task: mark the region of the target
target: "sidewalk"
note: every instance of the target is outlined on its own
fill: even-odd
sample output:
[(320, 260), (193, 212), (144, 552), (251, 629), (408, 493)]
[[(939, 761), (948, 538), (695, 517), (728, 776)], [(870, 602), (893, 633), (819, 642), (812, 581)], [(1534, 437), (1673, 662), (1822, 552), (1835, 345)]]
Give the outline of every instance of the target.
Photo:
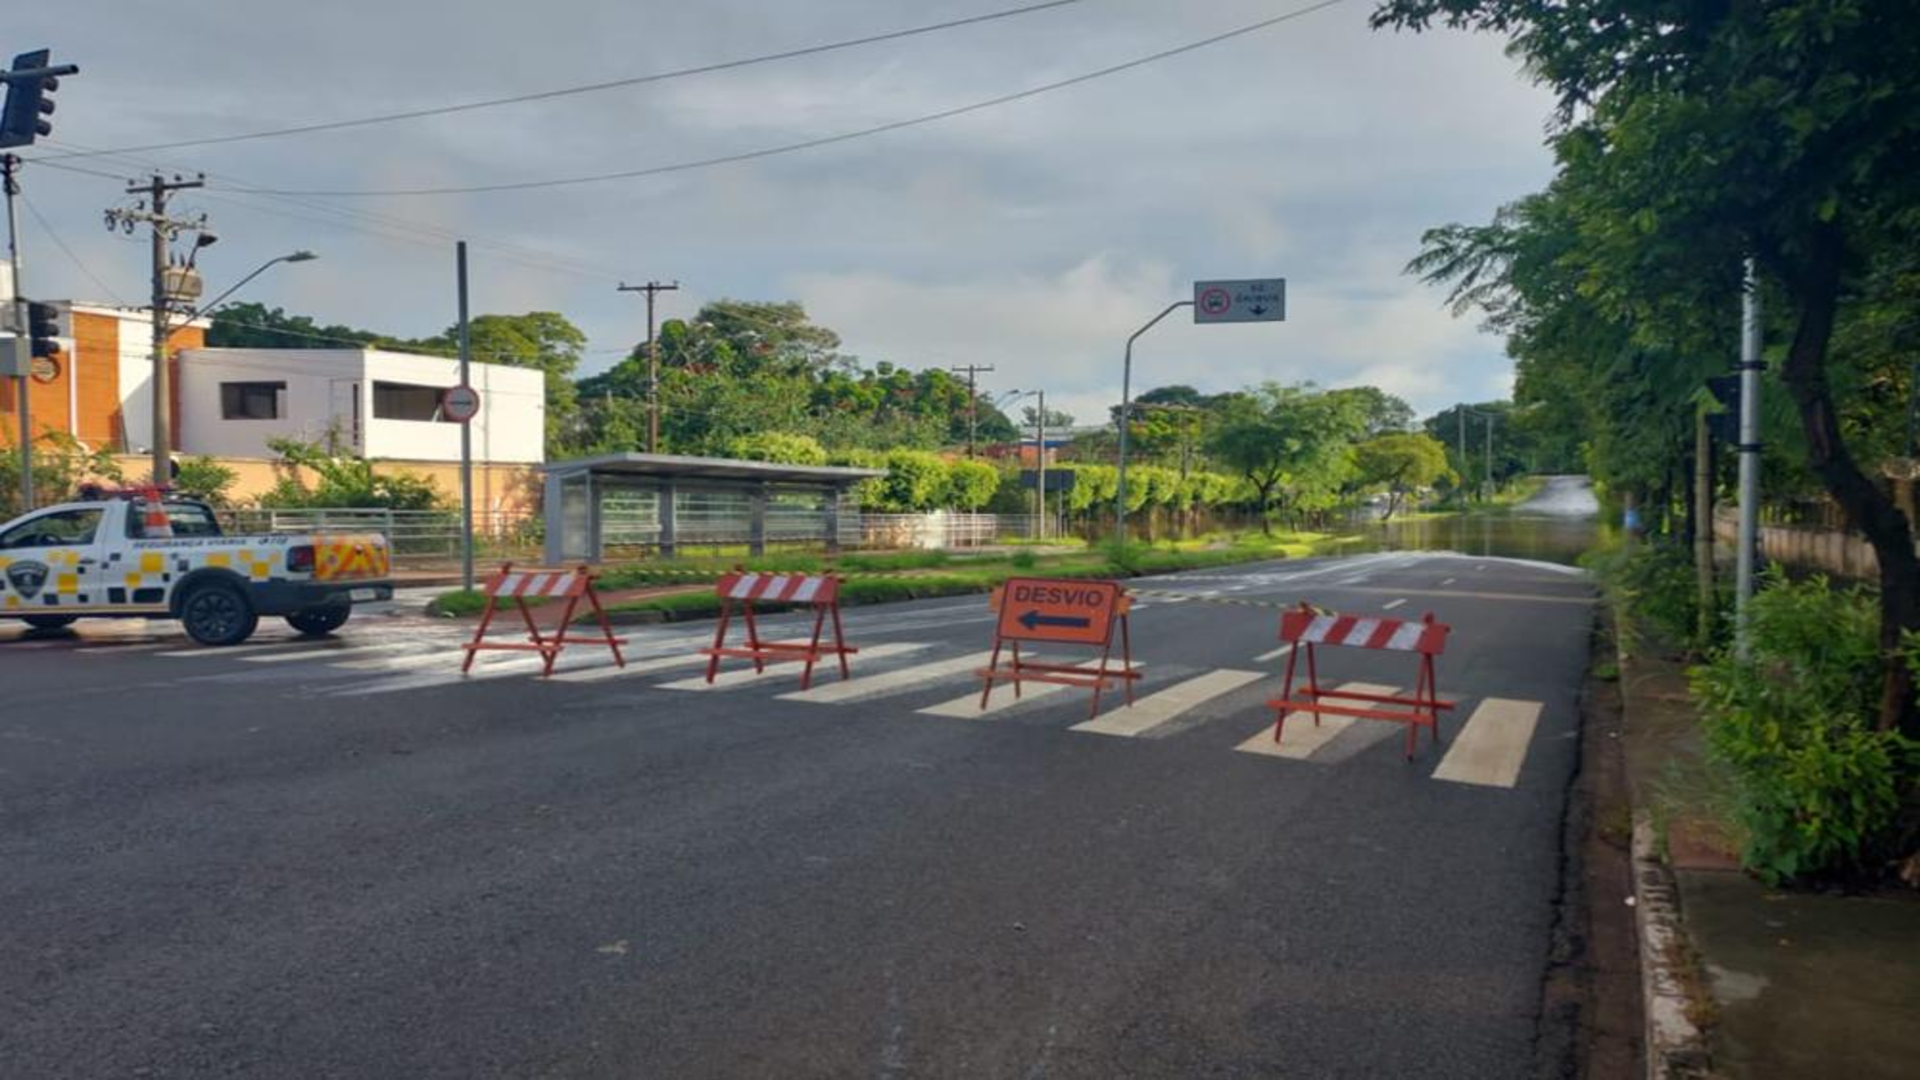
[[(1673, 1003), (1704, 1032), (1697, 1041), (1715, 1076), (1759, 1078), (1828, 1076), (1867, 1079), (1914, 1076), (1920, 1062), (1920, 894), (1903, 892), (1872, 896), (1846, 896), (1773, 890), (1737, 869), (1736, 840), (1719, 823), (1728, 795), (1706, 761), (1682, 663), (1651, 653), (1621, 658), (1629, 782), (1636, 817), (1650, 824), (1677, 890), (1681, 929), (1692, 950), (1668, 950), (1649, 983), (1678, 989), (1682, 999)], [(1688, 1075), (1685, 1052), (1654, 1076)]]

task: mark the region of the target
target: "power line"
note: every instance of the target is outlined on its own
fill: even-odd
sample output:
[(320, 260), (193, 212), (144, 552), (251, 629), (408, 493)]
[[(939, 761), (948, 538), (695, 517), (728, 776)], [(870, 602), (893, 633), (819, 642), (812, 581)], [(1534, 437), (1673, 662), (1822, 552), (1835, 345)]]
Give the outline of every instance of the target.
[(126, 301), (88, 266), (68, 245), (30, 198), (23, 193), (21, 197), (27, 208), (44, 233), (66, 256), (77, 268), (111, 299), (121, 306), (128, 306)]
[(663, 175), (755, 160), (823, 147), (966, 115), (1104, 78), (1244, 36), (1335, 6), (1344, 0), (1320, 0), (1320, 2), (1196, 41), (1081, 74), (948, 109), (847, 132), (731, 154), (643, 168), (579, 176), (479, 185), (402, 189), (296, 189), (242, 188), (252, 194), (344, 198), (460, 195), (542, 189)]
[(1079, 3), (1083, 0), (1046, 0), (1038, 3), (894, 31), (685, 68), (556, 89), (343, 120), (313, 123), (237, 134), (190, 139), (105, 150), (53, 155), (53, 159), (216, 145), (397, 122), (618, 89), (821, 54), (922, 35), (1024, 15)]

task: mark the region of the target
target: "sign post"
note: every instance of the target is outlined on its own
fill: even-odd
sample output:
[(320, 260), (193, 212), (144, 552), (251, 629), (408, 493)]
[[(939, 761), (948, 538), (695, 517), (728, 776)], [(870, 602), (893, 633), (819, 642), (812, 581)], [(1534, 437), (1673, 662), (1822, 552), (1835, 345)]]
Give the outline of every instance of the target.
[(1123, 394), (1119, 418), (1119, 449), (1117, 475), (1115, 543), (1122, 548), (1126, 544), (1127, 486), (1127, 467), (1131, 413), (1131, 354), (1135, 341), (1174, 310), (1183, 307), (1193, 307), (1195, 324), (1285, 321), (1285, 278), (1266, 279), (1232, 279), (1195, 281), (1193, 300), (1173, 302), (1127, 338), (1123, 363)]
[[(1129, 706), (1133, 703), (1133, 684), (1140, 676), (1131, 666), (1130, 634), (1127, 617), (1132, 601), (1116, 582), (1067, 579), (1011, 578), (992, 594), (998, 617), (990, 666), (978, 672), (984, 683), (980, 707), (985, 710), (997, 681), (1012, 681), (1017, 698), (1025, 680), (1093, 689), (1091, 715), (1097, 715), (1102, 691), (1112, 682), (1124, 685)], [(1091, 646), (1101, 649), (1098, 667), (1036, 663), (1022, 659), (1021, 644), (1036, 642)], [(1119, 630), (1122, 655), (1120, 669), (1110, 667), (1114, 631)], [(1003, 646), (1011, 645), (1010, 664), (1003, 668), (1000, 662)]]
[[(462, 572), (463, 588), (471, 592), (475, 586), (472, 487), (471, 431), (466, 421), (461, 419), (460, 445), (461, 449), (460, 477), (462, 521)], [(464, 388), (471, 394), (470, 378), (471, 344), (467, 255), (467, 243), (462, 239), (456, 245), (459, 367), (459, 389)], [(452, 405), (450, 392), (443, 396), (443, 410)], [(478, 402), (476, 394), (472, 403), (477, 412)]]

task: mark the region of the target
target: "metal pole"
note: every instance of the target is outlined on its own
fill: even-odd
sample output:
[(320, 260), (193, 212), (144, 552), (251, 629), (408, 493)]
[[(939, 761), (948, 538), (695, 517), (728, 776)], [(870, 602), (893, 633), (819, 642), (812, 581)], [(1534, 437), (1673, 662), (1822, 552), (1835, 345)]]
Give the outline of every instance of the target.
[(1037, 391), (1038, 404), (1036, 417), (1037, 439), (1037, 489), (1038, 511), (1036, 525), (1038, 539), (1045, 540), (1047, 532), (1046, 509), (1046, 411), (1044, 391)]
[(1487, 425), (1486, 429), (1485, 450), (1486, 485), (1487, 498), (1490, 502), (1495, 492), (1495, 486), (1492, 451), (1493, 441), (1493, 431), (1495, 415), (1491, 413), (1483, 414)]
[(648, 358), (648, 399), (649, 419), (647, 449), (650, 454), (658, 453), (659, 435), (659, 393), (658, 348), (656, 329), (655, 306), (657, 290), (650, 284), (646, 291)]
[(1740, 373), (1739, 458), (1738, 473), (1739, 495), (1739, 521), (1736, 560), (1736, 654), (1744, 659), (1749, 649), (1750, 607), (1754, 589), (1760, 462), (1760, 381), (1762, 340), (1761, 311), (1756, 263), (1749, 257), (1744, 268)]
[[(9, 256), (11, 271), (12, 304), (15, 310), (17, 336), (31, 342), (31, 334), (28, 302), (21, 286), (21, 266), (16, 198), (19, 190), (16, 174), (22, 160), (13, 154), (0, 155), (0, 165), (3, 169), (9, 233)], [(22, 513), (34, 509), (33, 448), (30, 402), (31, 356), (29, 370), (20, 377), (18, 391), (18, 411), (21, 466), (20, 490)]]
[[(462, 558), (463, 588), (470, 591), (475, 587), (474, 552), (474, 523), (472, 482), (471, 421), (460, 424), (461, 467), (460, 472), (462, 519)], [(467, 255), (466, 241), (458, 241), (456, 247), (458, 314), (459, 379), (461, 386), (471, 386), (470, 375), (471, 352)]]
[(154, 217), (151, 227), (151, 342), (153, 365), (152, 388), (152, 483), (156, 486), (165, 485), (171, 476), (170, 448), (171, 438), (171, 417), (170, 413), (171, 379), (168, 364), (165, 274), (167, 267), (167, 231), (163, 224), (168, 188), (163, 178), (157, 175), (152, 178), (150, 189), (151, 206)]
[(1170, 313), (1180, 308), (1193, 306), (1193, 300), (1173, 302), (1133, 333), (1127, 340), (1123, 363), (1123, 398), (1120, 410), (1117, 479), (1115, 536), (1117, 545), (1124, 547), (1126, 540), (1127, 490), (1126, 475), (1129, 439), (1128, 433), (1131, 407), (1130, 393), (1131, 355), (1134, 342)]

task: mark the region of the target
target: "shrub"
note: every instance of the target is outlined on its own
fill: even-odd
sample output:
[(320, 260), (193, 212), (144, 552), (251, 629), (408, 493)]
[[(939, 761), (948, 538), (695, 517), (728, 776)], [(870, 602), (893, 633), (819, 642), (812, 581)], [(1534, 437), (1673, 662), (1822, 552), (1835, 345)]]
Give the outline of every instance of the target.
[(1862, 589), (1834, 592), (1823, 577), (1791, 583), (1775, 568), (1764, 577), (1765, 588), (1751, 602), (1750, 655), (1744, 661), (1725, 648), (1692, 671), (1693, 692), (1701, 708), (1709, 751), (1734, 773), (1737, 818), (1746, 835), (1742, 862), (1770, 884), (1808, 876), (1860, 873), (1888, 854), (1900, 821), (1902, 784), (1920, 765), (1920, 746), (1895, 732), (1874, 730), (1881, 676), (1876, 605)]
[[(397, 510), (425, 510), (438, 508), (442, 498), (432, 479), (403, 471), (379, 474), (368, 459), (337, 455), (321, 444), (275, 438), (268, 443), (285, 464), (294, 467), (258, 503), (267, 508), (383, 508)], [(309, 488), (298, 478), (301, 467), (311, 471), (319, 478), (316, 486)]]
[[(1596, 575), (1616, 610), (1624, 612), (1664, 640), (1687, 648), (1706, 649), (1713, 642), (1700, 640), (1698, 624), (1699, 607), (1695, 573), (1690, 553), (1679, 544), (1647, 541), (1582, 560)], [(1631, 622), (1623, 628), (1636, 637), (1642, 630)]]
[(202, 500), (214, 506), (226, 506), (230, 501), (227, 493), (238, 480), (238, 472), (206, 455), (186, 459), (178, 465), (171, 485), (178, 493)]
[[(33, 476), (36, 505), (43, 506), (73, 498), (82, 480), (93, 479), (117, 482), (123, 478), (118, 465), (108, 450), (90, 450), (70, 435), (60, 432), (45, 432), (37, 437), (33, 458)], [(21, 510), (20, 460), (16, 445), (0, 452), (0, 521), (12, 517)]]

